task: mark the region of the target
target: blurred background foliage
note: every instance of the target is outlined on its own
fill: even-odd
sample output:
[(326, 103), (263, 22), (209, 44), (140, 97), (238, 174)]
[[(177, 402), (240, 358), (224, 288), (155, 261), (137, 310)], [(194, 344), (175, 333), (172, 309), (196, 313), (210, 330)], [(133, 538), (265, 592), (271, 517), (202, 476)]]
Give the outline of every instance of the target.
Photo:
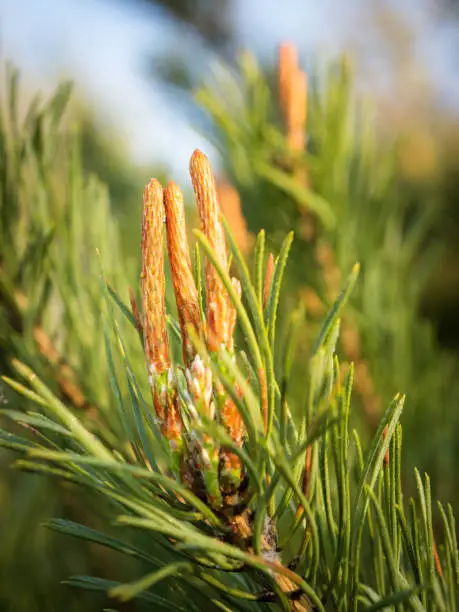
[[(459, 249), (457, 245), (459, 218), (456, 196), (458, 187), (457, 152), (459, 137), (459, 119), (456, 106), (448, 101), (456, 93), (451, 71), (451, 81), (438, 85), (436, 76), (446, 71), (441, 61), (449, 62), (449, 58), (440, 56), (441, 52), (432, 48), (430, 58), (428, 38), (431, 29), (437, 27), (446, 39), (456, 35), (447, 48), (453, 57), (459, 43), (457, 2), (390, 3), (385, 0), (377, 0), (371, 3), (348, 2), (352, 18), (343, 20), (340, 33), (341, 45), (351, 56), (356, 75), (353, 85), (358, 92), (371, 92), (372, 102), (377, 112), (372, 125), (382, 137), (397, 138), (398, 173), (413, 190), (434, 190), (443, 210), (437, 222), (445, 248), (444, 256), (421, 300), (421, 311), (433, 320), (443, 344), (454, 348), (459, 346), (459, 324), (455, 313), (459, 302)], [(223, 57), (228, 65), (234, 67), (240, 45), (240, 37), (234, 14), (234, 4), (227, 0), (218, 3), (196, 0), (180, 2), (166, 2), (159, 0), (135, 0), (131, 3), (158, 8), (192, 33), (206, 50), (208, 58)], [(163, 81), (174, 89), (171, 98), (178, 105), (189, 101), (187, 94), (199, 84), (202, 72), (190, 56), (188, 47), (173, 46), (147, 55), (146, 75), (156, 83)], [(265, 62), (265, 69), (272, 72), (272, 57)], [(187, 106), (187, 112), (194, 118), (195, 109)], [(275, 13), (279, 9), (274, 2), (269, 8)], [(299, 21), (305, 16), (298, 14)]]
[[(69, 114), (62, 122), (71, 92), (69, 83), (63, 83), (48, 100), (33, 99), (28, 106), (23, 106), (18, 73), (9, 69), (4, 84), (0, 127), (1, 173), (0, 308), (1, 368), (3, 373), (9, 373), (11, 358), (23, 359), (43, 374), (61, 398), (72, 405), (93, 430), (101, 413), (109, 414), (109, 385), (100, 315), (103, 300), (97, 283), (99, 266), (95, 248), (101, 248), (101, 258), (114, 280), (137, 264), (128, 250), (122, 254), (115, 207), (110, 211), (107, 189), (93, 173), (84, 170), (82, 155), (86, 123), (78, 133)], [(50, 513), (75, 512), (80, 516), (96, 514), (91, 508), (91, 503), (76, 505), (68, 488), (59, 489), (43, 479), (28, 478), (10, 470), (11, 456), (3, 451), (0, 457), (2, 468), (1, 503), (0, 507), (2, 544), (0, 590), (3, 609), (53, 610), (68, 604), (66, 594), (58, 583), (70, 573), (93, 562), (112, 565), (104, 553), (70, 545), (62, 555), (58, 543), (40, 526)], [(2, 386), (2, 404), (4, 418), (8, 418), (8, 410), (14, 406), (7, 389)], [(84, 598), (70, 603), (70, 609), (80, 609), (90, 599)], [(101, 142), (89, 130), (93, 143)]]
[[(248, 54), (238, 65), (241, 37), (234, 17), (235, 3), (206, 1), (110, 0), (119, 11), (140, 8), (147, 19), (170, 22), (186, 35), (184, 45), (155, 46), (142, 58), (143, 77), (153, 91), (163, 88), (168, 104), (207, 136), (220, 155), (220, 190), (223, 209), (250, 260), (253, 247), (252, 233), (264, 226), (273, 252), (286, 232), (294, 228), (297, 237), (288, 270), (286, 310), (303, 299), (309, 316), (302, 334), (304, 359), (322, 308), (332, 297), (337, 272), (346, 273), (356, 259), (363, 263), (363, 273), (350, 316), (345, 352), (362, 366), (361, 427), (372, 430), (379, 407), (398, 390), (407, 393), (408, 403), (404, 418), (406, 469), (417, 466), (430, 472), (435, 495), (458, 503), (454, 470), (458, 455), (459, 351), (459, 207), (459, 118), (457, 98), (453, 104), (435, 80), (437, 64), (420, 49), (433, 22), (457, 30), (457, 2), (423, 3), (424, 11), (382, 1), (356, 4), (355, 21), (344, 20), (340, 46), (331, 50), (335, 57), (344, 47), (353, 61), (328, 64), (317, 50), (317, 64), (303, 54), (300, 60), (309, 77), (308, 112), (308, 152), (291, 155), (280, 105), (274, 45), (259, 67)], [(150, 175), (165, 182), (171, 177), (168, 161), (157, 157), (154, 164), (134, 162), (116, 124), (104, 122), (80, 87), (66, 108), (71, 89), (63, 84), (53, 97), (33, 100), (34, 83), (25, 81), (19, 96), (17, 78), (10, 73), (3, 82), (0, 146), (1, 191), (0, 308), (1, 372), (6, 373), (12, 356), (25, 360), (91, 423), (99, 409), (110, 415), (110, 383), (105, 361), (96, 249), (100, 250), (106, 273), (126, 302), (128, 285), (137, 289), (141, 192)], [(39, 526), (49, 516), (84, 517), (95, 527), (104, 511), (76, 502), (71, 489), (7, 469), (12, 457), (2, 450), (0, 497), (0, 610), (21, 610), (102, 609), (101, 599), (72, 596), (57, 582), (73, 573), (91, 573), (91, 566), (116, 578), (117, 570), (125, 576), (131, 569), (117, 566), (117, 558), (50, 533)], [(315, 239), (308, 238), (303, 208), (317, 207)], [(214, 80), (203, 79), (203, 63), (214, 60)], [(3, 408), (15, 408), (2, 387)]]

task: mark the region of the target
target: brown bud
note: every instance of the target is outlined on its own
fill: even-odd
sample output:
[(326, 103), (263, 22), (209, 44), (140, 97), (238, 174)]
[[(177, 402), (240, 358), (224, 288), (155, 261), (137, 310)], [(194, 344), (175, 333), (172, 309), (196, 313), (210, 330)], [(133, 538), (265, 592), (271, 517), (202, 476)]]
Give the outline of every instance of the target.
[[(209, 160), (204, 154), (197, 150), (191, 156), (190, 172), (195, 193), (201, 222), (201, 229), (207, 238), (215, 253), (216, 258), (224, 270), (228, 270), (228, 260), (226, 243), (220, 217), (215, 180)], [(229, 346), (229, 324), (231, 306), (229, 297), (219, 276), (211, 262), (207, 259), (205, 269), (208, 344), (211, 351), (218, 351), (222, 344)]]
[(164, 203), (166, 214), (166, 220), (167, 238), (170, 266), (182, 335), (184, 364), (189, 367), (194, 356), (195, 352), (186, 327), (191, 326), (199, 336), (201, 332), (201, 326), (198, 294), (195, 283), (192, 269), (185, 222), (183, 195), (178, 186), (171, 181), (164, 191)]
[(272, 253), (269, 253), (266, 270), (264, 283), (263, 298), (263, 308), (266, 308), (269, 296), (270, 289), (275, 266), (274, 263), (274, 257)]
[(292, 75), (294, 75), (298, 68), (298, 55), (297, 48), (291, 43), (284, 43), (280, 46), (279, 53), (279, 95), (281, 108), (285, 114), (291, 95)]
[(234, 442), (239, 445), (242, 445), (242, 441), (244, 430), (241, 416), (235, 404), (231, 398), (227, 397), (224, 405), (221, 411), (221, 420)]
[(438, 575), (441, 579), (443, 576), (443, 572), (441, 563), (437, 548), (436, 543), (437, 542), (433, 541), (433, 551), (435, 567)]
[(236, 242), (242, 253), (247, 254), (251, 249), (254, 243), (254, 236), (247, 230), (247, 223), (242, 211), (240, 197), (238, 192), (229, 182), (223, 181), (218, 181), (217, 186), (218, 196), (222, 213), (227, 220)]
[(292, 85), (292, 92), (286, 115), (288, 141), (292, 151), (299, 152), (304, 150), (306, 142), (307, 95), (307, 78), (305, 72), (298, 70), (293, 74)]
[(298, 53), (296, 47), (290, 43), (285, 43), (280, 47), (279, 56), (279, 87), (280, 103), (284, 119), (287, 137), (291, 150), (297, 152), (302, 151), (305, 147), (306, 122), (307, 114), (307, 75), (299, 68)]
[(170, 365), (170, 359), (166, 327), (165, 304), (165, 285), (163, 239), (163, 221), (164, 217), (163, 192), (161, 185), (156, 179), (152, 179), (144, 189), (143, 203), (142, 241), (141, 245), (142, 255), (142, 271), (141, 275), (142, 283), (143, 324), (145, 352), (149, 369), (152, 374), (159, 374), (166, 371)]

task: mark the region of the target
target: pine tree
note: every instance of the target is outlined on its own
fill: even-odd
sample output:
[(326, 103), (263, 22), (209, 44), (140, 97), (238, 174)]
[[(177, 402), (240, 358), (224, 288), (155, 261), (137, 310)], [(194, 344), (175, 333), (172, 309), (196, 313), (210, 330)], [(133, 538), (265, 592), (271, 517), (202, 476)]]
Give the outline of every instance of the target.
[[(103, 546), (138, 562), (134, 580), (128, 563), (122, 577), (76, 575), (66, 581), (71, 586), (109, 594), (112, 607), (134, 599), (152, 610), (237, 610), (264, 609), (301, 610), (456, 609), (459, 577), (459, 558), (452, 506), (439, 503), (433, 510), (430, 479), (418, 471), (402, 480), (402, 414), (406, 397), (398, 393), (374, 416), (363, 441), (351, 423), (357, 406), (365, 403), (359, 366), (364, 354), (382, 405), (395, 380), (396, 366), (419, 372), (418, 355), (407, 349), (408, 332), (433, 351), (421, 354), (425, 378), (442, 357), (419, 323), (400, 337), (403, 327), (392, 329), (395, 316), (412, 316), (419, 279), (407, 287), (406, 270), (413, 261), (429, 218), (406, 225), (408, 211), (396, 197), (397, 183), (366, 140), (349, 128), (346, 70), (335, 75), (314, 109), (314, 129), (308, 151), (304, 135), (305, 108), (292, 109), (293, 103), (306, 104), (305, 78), (293, 60), (292, 48), (283, 48), (281, 101), (287, 135), (275, 125), (268, 85), (254, 64), (245, 59), (245, 87), (231, 90), (247, 93), (237, 118), (208, 91), (199, 95), (222, 129), (230, 179), (239, 192), (243, 208), (265, 218), (268, 227), (257, 232), (249, 265), (219, 208), (217, 183), (207, 156), (195, 150), (189, 168), (200, 220), (193, 249), (189, 247), (183, 194), (173, 181), (165, 187), (153, 178), (144, 189), (139, 282), (129, 291), (131, 274), (122, 260), (116, 228), (99, 185), (84, 178), (75, 148), (66, 183), (53, 187), (56, 99), (44, 113), (32, 113), (35, 128), (23, 139), (6, 136), (2, 172), (2, 322), (10, 372), (4, 376), (10, 406), (3, 412), (16, 426), (0, 431), (0, 444), (19, 453), (15, 466), (72, 484), (72, 494), (92, 501), (93, 520), (48, 519), (47, 526), (56, 532)], [(294, 279), (308, 260), (314, 275), (305, 302), (291, 311)], [(394, 364), (373, 344), (387, 330)], [(380, 245), (381, 235), (399, 259), (387, 276), (387, 252)], [(311, 309), (311, 295), (319, 307), (315, 320), (304, 326), (304, 307)], [(43, 256), (30, 257), (31, 238), (38, 227), (37, 243)], [(40, 275), (17, 273), (39, 263), (46, 266)], [(18, 288), (28, 297), (36, 295), (35, 307), (24, 307)], [(41, 207), (27, 207), (30, 198), (42, 194)], [(378, 212), (379, 224), (372, 223), (368, 203)], [(446, 368), (431, 379), (446, 384)], [(74, 388), (81, 390), (85, 404), (78, 407)], [(430, 410), (438, 404), (438, 390), (430, 396)], [(355, 338), (363, 338), (361, 353), (355, 349)], [(256, 222), (247, 213), (249, 229), (256, 230)], [(281, 301), (283, 278), (288, 298)], [(16, 319), (23, 323), (12, 336)], [(71, 374), (74, 387), (63, 384)], [(271, 205), (277, 216), (265, 214)], [(55, 355), (67, 355), (65, 365)]]

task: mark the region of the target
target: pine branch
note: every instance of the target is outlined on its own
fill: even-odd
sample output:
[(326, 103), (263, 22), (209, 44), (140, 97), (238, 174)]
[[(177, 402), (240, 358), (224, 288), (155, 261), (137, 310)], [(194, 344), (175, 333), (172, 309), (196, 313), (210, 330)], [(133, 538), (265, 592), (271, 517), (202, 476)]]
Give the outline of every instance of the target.
[[(18, 401), (17, 410), (7, 410), (7, 417), (27, 432), (22, 436), (0, 429), (0, 445), (19, 453), (15, 467), (72, 483), (106, 509), (117, 531), (109, 534), (69, 521), (52, 521), (49, 526), (61, 533), (106, 547), (141, 562), (135, 579), (127, 575), (119, 583), (100, 576), (75, 576), (68, 581), (72, 586), (102, 592), (119, 603), (136, 599), (156, 610), (263, 610), (267, 603), (280, 610), (373, 609), (455, 610), (459, 587), (459, 553), (452, 507), (437, 506), (442, 530), (436, 530), (430, 480), (415, 471), (416, 497), (408, 501), (402, 471), (400, 422), (406, 398), (398, 393), (385, 409), (368, 449), (350, 423), (356, 409), (354, 375), (366, 350), (346, 328), (350, 298), (368, 290), (366, 273), (357, 283), (361, 266), (354, 264), (344, 284), (336, 272), (341, 251), (338, 232), (320, 255), (332, 255), (329, 285), (337, 295), (317, 329), (310, 328), (309, 351), (305, 360), (301, 310), (292, 314), (284, 334), (282, 286), (294, 261), (287, 262), (290, 251), (299, 256), (291, 233), (281, 240), (276, 257), (264, 231), (256, 236), (252, 273), (220, 209), (216, 183), (208, 158), (196, 150), (189, 165), (201, 223), (193, 262), (188, 243), (182, 192), (173, 182), (164, 187), (152, 178), (143, 195), (140, 301), (124, 276), (108, 282), (102, 258), (94, 265), (100, 272), (97, 289), (84, 276), (75, 255), (54, 260), (68, 318), (61, 320), (62, 332), (84, 333), (84, 324), (74, 325), (74, 304), (84, 304), (92, 316), (90, 351), (83, 343), (76, 343), (80, 360), (105, 346), (105, 361), (99, 360), (95, 377), (100, 396), (109, 395), (102, 418), (92, 429), (66, 398), (57, 396), (50, 388), (53, 382), (16, 358), (13, 362), (15, 377), (2, 377)], [(301, 117), (290, 111), (291, 139), (266, 129), (268, 110), (262, 76), (246, 58), (245, 69), (257, 91), (257, 111), (245, 109), (270, 147), (282, 153), (284, 171), (276, 160), (274, 193), (296, 186), (282, 202), (291, 215), (302, 216), (296, 196), (299, 192), (322, 232), (330, 211), (338, 215), (325, 199), (311, 197), (309, 186), (321, 184), (312, 160), (308, 160), (308, 187), (289, 164), (301, 163), (301, 151), (292, 151)], [(338, 348), (343, 324), (357, 363), (341, 362)], [(266, 154), (258, 147), (255, 168), (269, 167)], [(373, 310), (353, 310), (359, 325), (364, 314), (372, 325)], [(71, 237), (83, 219), (74, 212), (69, 221)], [(169, 293), (175, 296), (178, 321), (170, 310)], [(299, 384), (307, 400), (302, 405), (294, 391)], [(380, 368), (385, 359), (372, 355), (371, 365)], [(266, 187), (267, 174), (257, 175), (258, 185)], [(254, 124), (237, 119), (235, 130)], [(121, 290), (129, 293), (130, 307), (123, 302)], [(388, 279), (384, 277), (376, 286), (382, 292)], [(244, 158), (252, 161), (249, 140)], [(327, 165), (331, 178), (337, 167)], [(166, 271), (166, 247), (171, 275)], [(108, 243), (110, 256), (117, 251)]]

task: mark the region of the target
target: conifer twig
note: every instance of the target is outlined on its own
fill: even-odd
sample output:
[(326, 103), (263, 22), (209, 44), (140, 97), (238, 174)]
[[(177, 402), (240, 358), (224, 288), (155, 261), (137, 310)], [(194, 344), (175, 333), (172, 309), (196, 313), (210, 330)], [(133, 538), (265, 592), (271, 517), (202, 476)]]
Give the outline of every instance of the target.
[[(208, 158), (198, 150), (193, 153), (190, 163), (190, 173), (196, 198), (202, 229), (214, 251), (221, 266), (224, 270), (228, 269), (228, 256), (217, 193), (215, 178)], [(205, 274), (207, 318), (207, 342), (210, 351), (218, 352), (222, 346), (231, 351), (233, 347), (233, 337), (236, 321), (236, 312), (221, 279), (210, 261), (206, 261)], [(243, 430), (241, 416), (232, 399), (227, 397), (217, 380), (214, 384), (219, 404), (219, 413), (223, 424), (233, 440), (238, 446), (242, 445)], [(231, 492), (236, 483), (240, 483), (242, 476), (242, 465), (240, 459), (232, 452), (222, 449), (221, 454), (223, 490), (227, 493)], [(237, 294), (241, 295), (241, 286), (239, 281), (233, 278), (232, 282)]]
[[(284, 43), (279, 49), (279, 99), (284, 118), (284, 123), (289, 146), (293, 154), (304, 150), (306, 146), (307, 91), (307, 76), (299, 67), (298, 53), (296, 47), (290, 43)], [(360, 335), (357, 327), (345, 318), (343, 325), (345, 330), (341, 337), (342, 345), (347, 358), (355, 363), (355, 387), (361, 397), (365, 417), (372, 431), (376, 430), (379, 421), (381, 400), (374, 388), (374, 383), (367, 364), (362, 358), (360, 347)], [(333, 302), (339, 292), (341, 276), (332, 247), (326, 240), (317, 240), (317, 222), (312, 213), (305, 211), (303, 220), (302, 234), (307, 241), (313, 244), (315, 258), (321, 272), (327, 300)], [(298, 181), (305, 186), (311, 185), (306, 167), (302, 167), (296, 174)], [(315, 310), (319, 310), (320, 299), (311, 290), (305, 295)]]

